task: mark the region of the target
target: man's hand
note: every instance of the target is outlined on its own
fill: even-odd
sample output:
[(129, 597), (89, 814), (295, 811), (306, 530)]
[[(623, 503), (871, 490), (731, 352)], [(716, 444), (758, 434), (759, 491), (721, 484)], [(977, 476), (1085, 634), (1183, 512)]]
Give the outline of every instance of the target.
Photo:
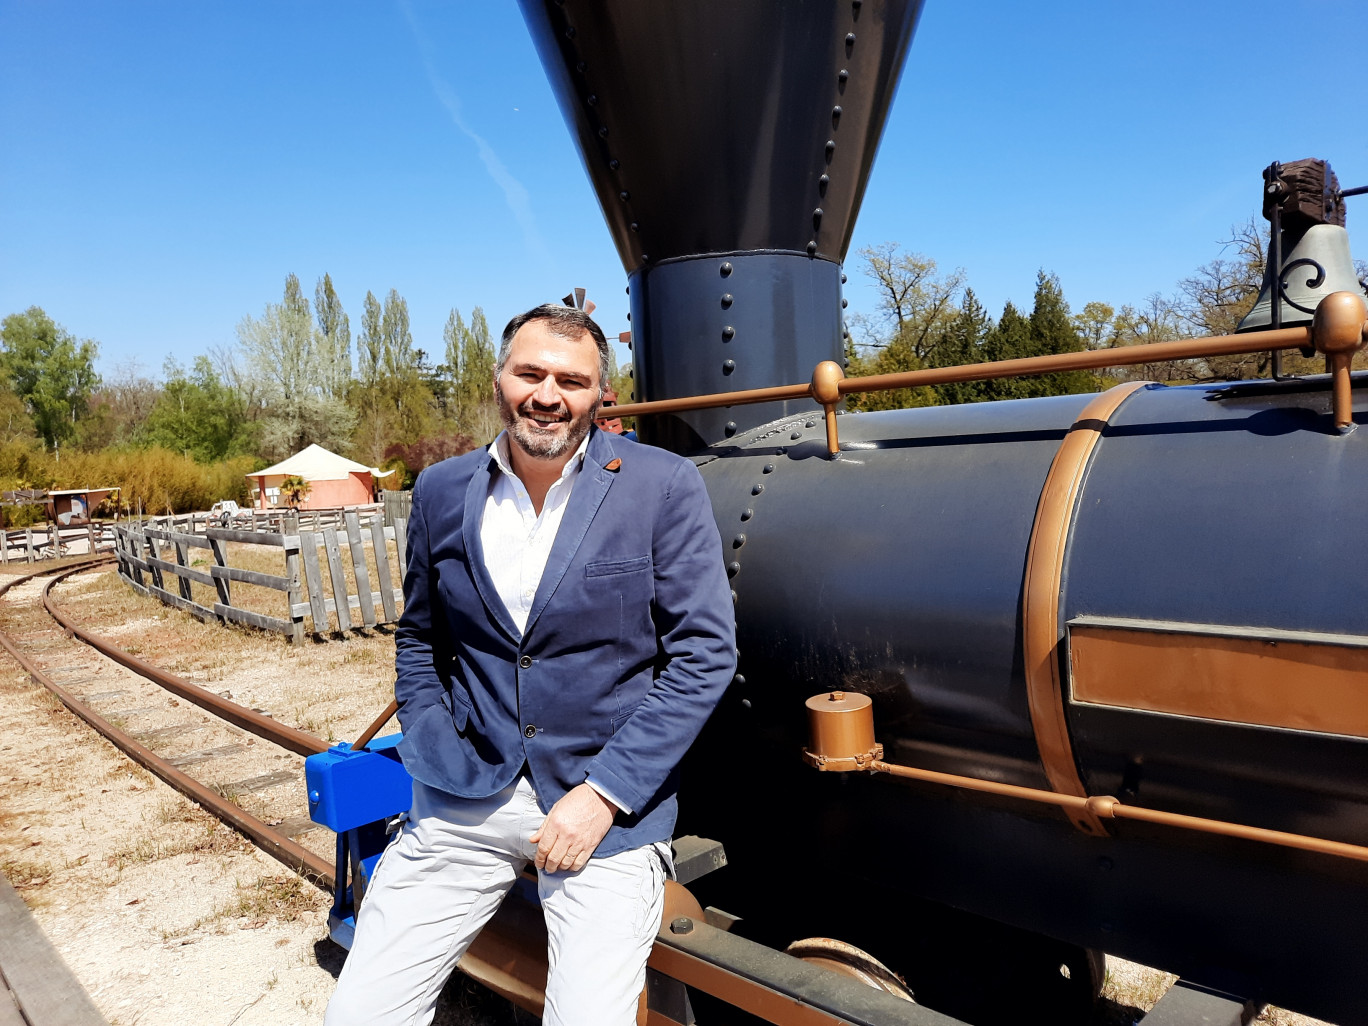
[(551, 873), (561, 870), (577, 871), (583, 868), (611, 826), (618, 808), (586, 783), (582, 783), (571, 790), (555, 803), (540, 827), (529, 839), (538, 845), (534, 861), (538, 869)]

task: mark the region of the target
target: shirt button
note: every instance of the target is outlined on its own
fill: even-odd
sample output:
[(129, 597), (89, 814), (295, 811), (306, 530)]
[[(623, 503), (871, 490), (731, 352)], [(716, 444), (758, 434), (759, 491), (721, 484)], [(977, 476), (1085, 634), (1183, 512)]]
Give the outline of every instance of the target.
[(537, 728), (533, 725), (529, 724), (524, 728), (524, 736), (529, 739), (534, 738), (537, 732)]
[(520, 668), (526, 669), (531, 667), (533, 661), (531, 657), (527, 655), (523, 655), (519, 661)]

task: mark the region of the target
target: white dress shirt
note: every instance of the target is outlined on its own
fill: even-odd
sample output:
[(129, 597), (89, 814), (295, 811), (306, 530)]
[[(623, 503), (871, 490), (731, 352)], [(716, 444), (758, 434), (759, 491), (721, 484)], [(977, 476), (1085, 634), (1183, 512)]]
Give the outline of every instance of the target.
[[(480, 538), (485, 564), (499, 598), (504, 604), (520, 633), (525, 632), (531, 608), (587, 450), (588, 435), (563, 467), (561, 475), (548, 489), (540, 515), (536, 512), (527, 489), (512, 468), (507, 431), (500, 434), (489, 447), (490, 456), (501, 472), (493, 474), (481, 521)], [(593, 781), (586, 781), (601, 795), (628, 814), (632, 810)]]
[(527, 489), (512, 469), (507, 431), (501, 433), (489, 447), (491, 457), (501, 472), (493, 475), (482, 518), (480, 539), (486, 566), (499, 597), (504, 604), (520, 633), (525, 631), (532, 604), (587, 450), (588, 435), (562, 469), (561, 476), (550, 486), (538, 516)]

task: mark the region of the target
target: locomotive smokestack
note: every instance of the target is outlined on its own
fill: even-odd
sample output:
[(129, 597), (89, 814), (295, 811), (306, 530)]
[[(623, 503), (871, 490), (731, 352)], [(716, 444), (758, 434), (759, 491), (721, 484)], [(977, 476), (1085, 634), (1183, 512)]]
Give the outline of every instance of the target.
[[(918, 16), (922, 0), (852, 0), (802, 3), (791, 0), (694, 0), (688, 3), (630, 0), (521, 0), (523, 13), (589, 174), (629, 278), (637, 400), (651, 400), (804, 381), (819, 361), (843, 359), (841, 269), (874, 155)], [(644, 418), (642, 438), (681, 451), (698, 448), (810, 404), (772, 404)]]

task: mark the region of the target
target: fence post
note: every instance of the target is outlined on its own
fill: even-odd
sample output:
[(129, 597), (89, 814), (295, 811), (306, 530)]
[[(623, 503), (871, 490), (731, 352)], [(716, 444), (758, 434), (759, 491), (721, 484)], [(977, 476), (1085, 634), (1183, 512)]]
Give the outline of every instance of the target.
[(384, 520), (382, 514), (374, 514), (369, 521), (373, 552), (377, 569), (377, 582), (386, 623), (393, 622), (398, 618), (393, 587), (393, 579), (390, 568)]
[(319, 536), (312, 532), (301, 532), (300, 536), (302, 560), (305, 578), (305, 588), (307, 592), (311, 615), (313, 633), (318, 634), (326, 634), (330, 628), (325, 605), (325, 594), (318, 555)]
[[(193, 600), (191, 582), (187, 576), (177, 575), (179, 595), (188, 600)], [(184, 567), (188, 567), (186, 544), (175, 540), (173, 544), (175, 551), (177, 565)]]
[[(154, 559), (161, 560), (162, 554), (158, 540), (152, 536), (146, 536), (145, 540), (151, 555)], [(154, 586), (161, 590), (165, 590), (163, 577), (161, 569), (157, 565), (151, 564), (151, 574)]]
[[(226, 567), (228, 564), (226, 556), (226, 542), (210, 535), (209, 540), (215, 563), (218, 567)], [(214, 579), (219, 603), (225, 606), (231, 605), (230, 581), (226, 578), (215, 575)], [(220, 620), (226, 624), (228, 619), (220, 614)]]
[(339, 632), (345, 632), (351, 629), (352, 625), (350, 614), (349, 599), (340, 553), (340, 549), (336, 529), (328, 527), (322, 532), (334, 595), (335, 607)]
[[(140, 535), (129, 532), (128, 541), (133, 555), (141, 560), (144, 554), (144, 548), (145, 536)], [(134, 579), (137, 584), (145, 589), (146, 585), (141, 568), (133, 565), (132, 570)]]
[(35, 558), (33, 534), (33, 528), (29, 527), (25, 529), (26, 562), (32, 563)]
[(363, 625), (369, 627), (376, 625), (374, 600), (365, 557), (360, 527), (359, 516), (355, 511), (349, 511), (344, 514), (345, 528), (356, 581), (360, 613)]
[(300, 537), (297, 531), (294, 535), (285, 538), (286, 575), (289, 581), (287, 593), (288, 612), (292, 627), (288, 639), (293, 644), (302, 644), (305, 639), (302, 612), (295, 613), (296, 605), (302, 604), (301, 579)]

